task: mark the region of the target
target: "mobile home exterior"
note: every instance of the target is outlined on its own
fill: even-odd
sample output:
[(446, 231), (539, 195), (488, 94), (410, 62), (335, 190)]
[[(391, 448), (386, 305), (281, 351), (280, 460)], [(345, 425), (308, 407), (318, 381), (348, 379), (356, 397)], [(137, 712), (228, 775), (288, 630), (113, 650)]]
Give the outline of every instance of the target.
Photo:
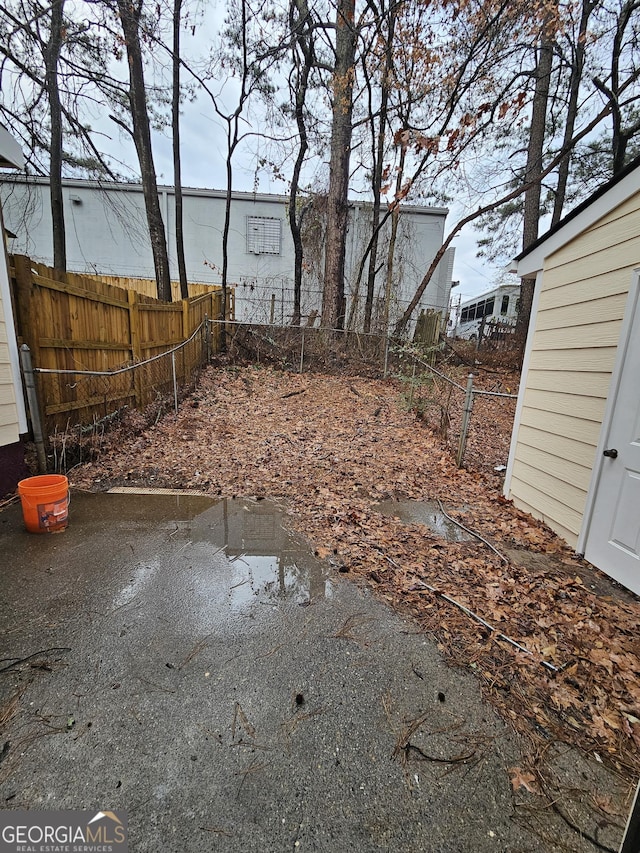
[(593, 564), (635, 592), (640, 594), (640, 393), (638, 383), (640, 372), (640, 158), (629, 166), (515, 260), (514, 269), (521, 276), (537, 278), (504, 492), (516, 505), (544, 521)]

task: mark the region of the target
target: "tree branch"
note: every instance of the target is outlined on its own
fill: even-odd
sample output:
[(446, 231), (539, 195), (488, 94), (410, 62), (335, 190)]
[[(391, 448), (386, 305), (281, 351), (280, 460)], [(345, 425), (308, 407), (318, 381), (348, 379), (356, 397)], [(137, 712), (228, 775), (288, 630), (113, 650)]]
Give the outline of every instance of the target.
[(530, 188), (544, 179), (558, 164), (566, 154), (570, 151), (602, 121), (611, 111), (609, 104), (582, 130), (572, 138), (569, 144), (563, 147), (535, 179), (521, 185), (492, 203), (483, 206), (459, 220), (450, 232), (437, 252), (408, 307), (394, 328), (394, 336), (400, 336), (404, 330), (429, 283), (440, 261), (453, 240), (465, 225), (494, 210), (523, 194)]

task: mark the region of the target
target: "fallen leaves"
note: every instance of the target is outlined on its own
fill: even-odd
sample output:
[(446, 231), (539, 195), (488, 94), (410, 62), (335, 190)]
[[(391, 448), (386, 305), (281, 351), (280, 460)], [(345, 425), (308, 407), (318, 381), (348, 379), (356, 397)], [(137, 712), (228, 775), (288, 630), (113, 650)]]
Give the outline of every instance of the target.
[[(374, 588), (381, 597), (412, 617), (437, 640), (449, 661), (475, 671), (487, 696), (514, 725), (541, 740), (560, 739), (606, 756), (624, 776), (640, 776), (640, 606), (578, 558), (550, 530), (504, 500), (495, 474), (457, 468), (438, 436), (401, 405), (401, 388), (391, 382), (309, 374), (301, 376), (257, 367), (206, 370), (193, 397), (184, 402), (178, 416), (168, 416), (154, 427), (137, 434), (113, 433), (110, 446), (97, 461), (72, 471), (73, 485), (91, 488), (135, 484), (204, 490), (214, 496), (257, 495), (272, 497), (287, 506), (292, 525), (307, 538), (318, 556)], [(440, 500), (450, 516), (483, 536), (499, 553), (477, 540), (450, 543), (425, 526), (381, 514), (376, 505), (387, 499)], [(487, 467), (508, 450), (510, 418), (492, 418), (485, 432)], [(424, 586), (449, 594), (532, 653), (519, 652)], [(484, 435), (475, 422), (471, 446)], [(555, 675), (540, 664), (546, 660), (561, 670)]]
[(315, 555), (323, 559), (327, 558), (332, 552), (331, 549), (327, 548), (323, 546), (319, 546), (315, 551)]
[(514, 791), (518, 791), (520, 788), (524, 788), (531, 793), (536, 794), (540, 792), (537, 784), (535, 775), (533, 773), (525, 771), (518, 767), (513, 767), (508, 769), (511, 784)]

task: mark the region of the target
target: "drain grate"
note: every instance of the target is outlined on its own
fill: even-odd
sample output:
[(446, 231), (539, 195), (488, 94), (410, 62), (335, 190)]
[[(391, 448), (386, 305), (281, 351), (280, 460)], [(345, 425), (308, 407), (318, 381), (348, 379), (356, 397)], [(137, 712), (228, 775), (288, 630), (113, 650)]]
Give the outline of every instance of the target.
[(149, 495), (179, 495), (201, 497), (208, 497), (213, 499), (213, 496), (203, 491), (184, 489), (175, 489), (155, 487), (114, 487), (108, 490), (108, 494), (126, 494)]

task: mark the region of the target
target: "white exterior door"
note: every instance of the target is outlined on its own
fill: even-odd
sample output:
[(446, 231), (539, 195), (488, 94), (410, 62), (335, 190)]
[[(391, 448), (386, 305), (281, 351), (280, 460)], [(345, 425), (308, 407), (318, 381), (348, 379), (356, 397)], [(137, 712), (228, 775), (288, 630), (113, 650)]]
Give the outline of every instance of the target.
[(604, 441), (599, 450), (602, 456), (596, 459), (595, 466), (600, 465), (584, 557), (603, 571), (636, 593), (640, 595), (640, 304), (638, 278), (634, 275), (634, 285), (631, 290), (619, 347), (618, 359), (612, 382), (611, 399), (604, 425)]

